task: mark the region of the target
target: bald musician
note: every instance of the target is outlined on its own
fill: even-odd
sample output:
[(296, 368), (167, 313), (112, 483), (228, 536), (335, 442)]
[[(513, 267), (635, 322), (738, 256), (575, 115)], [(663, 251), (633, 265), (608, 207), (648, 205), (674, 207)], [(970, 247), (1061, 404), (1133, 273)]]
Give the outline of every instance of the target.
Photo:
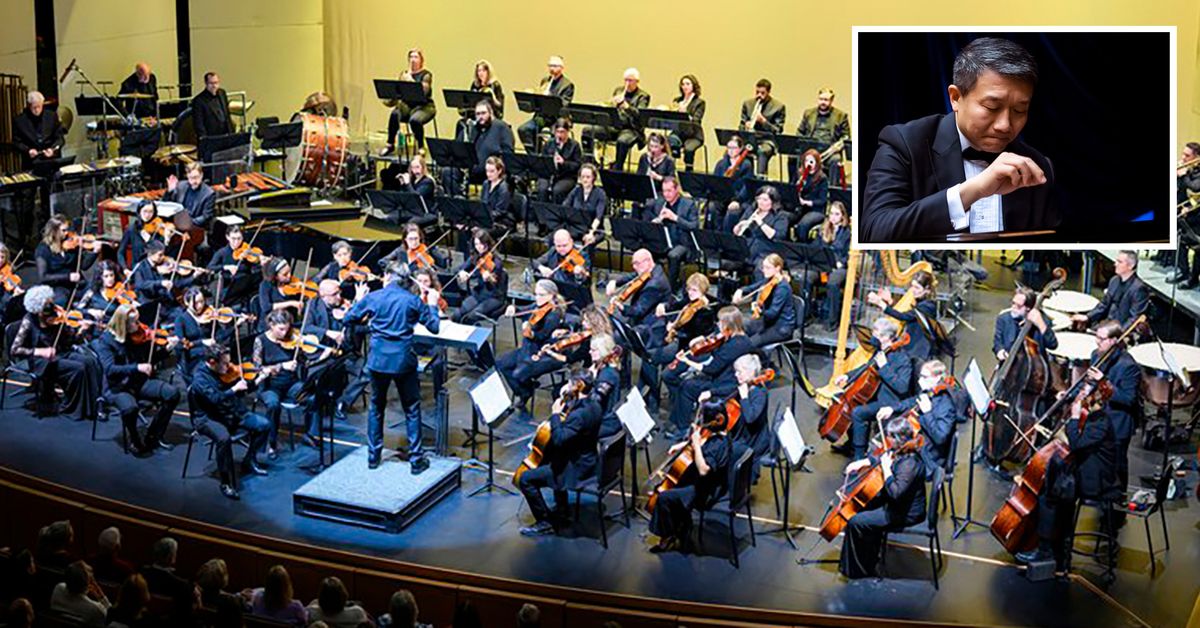
[(157, 77), (152, 73), (150, 65), (145, 62), (139, 62), (135, 67), (134, 72), (122, 81), (119, 91), (119, 95), (142, 95), (146, 98), (134, 98), (124, 99), (124, 105), (125, 113), (138, 118), (153, 117), (157, 116)]

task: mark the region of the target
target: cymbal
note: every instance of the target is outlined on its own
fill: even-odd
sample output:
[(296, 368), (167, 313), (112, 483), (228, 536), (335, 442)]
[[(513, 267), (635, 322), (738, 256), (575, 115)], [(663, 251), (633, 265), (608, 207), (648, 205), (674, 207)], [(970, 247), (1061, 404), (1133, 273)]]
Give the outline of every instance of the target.
[(193, 145), (183, 144), (164, 146), (158, 149), (153, 153), (152, 157), (160, 162), (169, 163), (187, 163), (195, 160), (197, 147)]
[(150, 99), (154, 97), (149, 94), (137, 93), (124, 93), (116, 95), (117, 98), (136, 99)]

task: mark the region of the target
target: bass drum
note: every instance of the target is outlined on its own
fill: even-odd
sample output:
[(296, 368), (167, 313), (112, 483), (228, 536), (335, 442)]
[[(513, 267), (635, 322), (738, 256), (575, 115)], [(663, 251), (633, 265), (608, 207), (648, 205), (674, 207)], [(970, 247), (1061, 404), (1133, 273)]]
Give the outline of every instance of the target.
[(302, 140), (299, 146), (286, 149), (285, 178), (291, 183), (327, 189), (339, 185), (342, 179), (349, 146), (349, 132), (346, 120), (339, 117), (322, 116), (309, 113), (296, 113), (291, 122), (302, 121)]

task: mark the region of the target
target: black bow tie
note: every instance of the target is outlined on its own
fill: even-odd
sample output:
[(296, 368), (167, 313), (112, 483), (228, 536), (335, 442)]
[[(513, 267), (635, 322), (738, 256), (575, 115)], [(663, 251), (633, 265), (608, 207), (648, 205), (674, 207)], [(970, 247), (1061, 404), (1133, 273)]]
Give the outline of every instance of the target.
[(982, 151), (969, 146), (962, 150), (963, 160), (976, 161), (982, 161), (991, 164), (999, 155), (999, 153), (995, 153)]

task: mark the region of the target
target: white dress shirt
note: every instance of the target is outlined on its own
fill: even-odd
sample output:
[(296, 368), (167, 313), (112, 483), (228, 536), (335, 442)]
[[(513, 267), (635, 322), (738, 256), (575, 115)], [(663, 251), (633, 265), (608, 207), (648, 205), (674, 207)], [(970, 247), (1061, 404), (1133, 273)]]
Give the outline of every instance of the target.
[[(960, 194), (962, 183), (947, 189), (947, 200), (949, 211), (949, 218), (955, 231), (970, 227), (970, 233), (985, 233), (1003, 231), (1002, 195), (996, 194), (979, 199), (970, 208), (970, 213), (963, 205)], [(983, 172), (988, 167), (988, 162), (963, 159), (964, 179), (968, 179)], [(963, 150), (971, 146), (956, 124), (961, 146)]]

